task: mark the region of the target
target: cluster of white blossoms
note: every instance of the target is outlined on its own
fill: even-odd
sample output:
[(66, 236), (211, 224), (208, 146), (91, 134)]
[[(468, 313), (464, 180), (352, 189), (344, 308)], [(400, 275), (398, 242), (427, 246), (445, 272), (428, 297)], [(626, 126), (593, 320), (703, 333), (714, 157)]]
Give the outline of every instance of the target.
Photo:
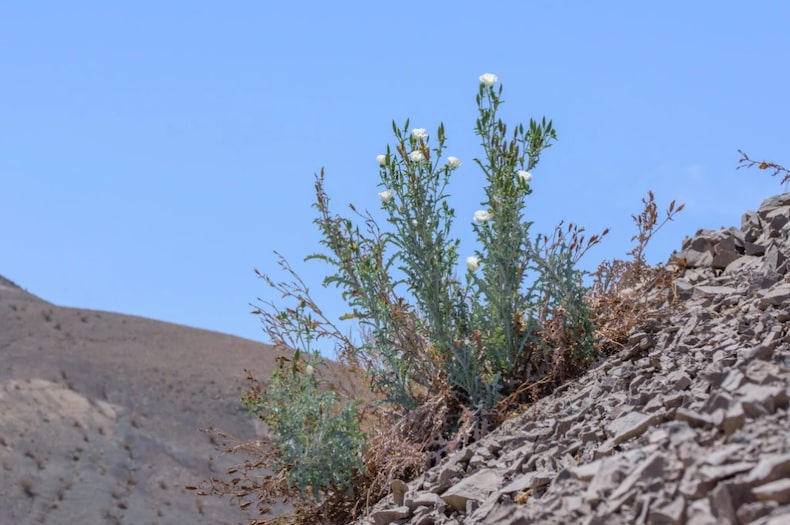
[(486, 210), (479, 210), (474, 213), (474, 221), (479, 222), (487, 222), (493, 218), (493, 214)]
[(425, 161), (425, 157), (422, 151), (416, 150), (409, 153), (409, 158), (412, 162), (416, 162), (417, 163)]
[(388, 189), (386, 190), (378, 193), (378, 197), (381, 202), (386, 204), (387, 203), (391, 201), (393, 197), (393, 193), (392, 190)]
[(424, 128), (414, 128), (411, 133), (414, 138), (418, 140), (423, 139), (421, 140), (426, 140), (428, 136), (427, 130)]
[(489, 87), (494, 85), (498, 80), (497, 74), (489, 73), (485, 73), (479, 77), (480, 83), (484, 85)]
[[(482, 85), (489, 87), (493, 86), (498, 80), (497, 74), (489, 73), (485, 73), (478, 78)], [(489, 221), (493, 219), (493, 213), (486, 210), (479, 210), (474, 213), (474, 221), (482, 223)], [(468, 256), (465, 261), (468, 270), (474, 272), (479, 269), (481, 262), (478, 256)], [(410, 135), (417, 140), (427, 141), (428, 136), (428, 131), (424, 128), (413, 128)], [(421, 150), (413, 150), (408, 156), (410, 161), (417, 163), (425, 161), (425, 156)], [(446, 166), (451, 170), (456, 169), (462, 165), (462, 161), (458, 158), (453, 156), (448, 156)], [(378, 193), (379, 200), (385, 204), (391, 201), (393, 197), (393, 191), (388, 189)], [(530, 172), (525, 170), (520, 170), (516, 172), (519, 179), (525, 183), (531, 182), (532, 176)], [(381, 154), (376, 157), (379, 166), (384, 167), (387, 165), (387, 155)]]
[(517, 170), (517, 175), (523, 182), (528, 184), (532, 180), (532, 176), (530, 172), (525, 170), (519, 170), (518, 172)]

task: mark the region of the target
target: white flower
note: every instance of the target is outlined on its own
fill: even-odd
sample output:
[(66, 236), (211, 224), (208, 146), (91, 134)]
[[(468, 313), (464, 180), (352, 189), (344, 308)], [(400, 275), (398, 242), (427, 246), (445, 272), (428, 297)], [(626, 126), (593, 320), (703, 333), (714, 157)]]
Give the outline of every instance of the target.
[(393, 193), (392, 190), (388, 189), (386, 190), (378, 193), (378, 197), (382, 203), (387, 203), (391, 201), (393, 197)]
[(414, 150), (416, 151), (412, 151), (409, 155), (410, 160), (414, 162), (421, 162), (425, 160), (425, 157), (423, 153), (419, 150)]
[(376, 156), (376, 159), (379, 165), (383, 167), (384, 165), (385, 167), (386, 163), (387, 156), (383, 154), (380, 154)]
[(314, 373), (314, 368), (312, 365), (308, 364), (305, 368), (305, 374), (308, 376), (312, 376)]
[(455, 169), (461, 166), (462, 162), (459, 158), (453, 156), (449, 156), (447, 160), (447, 165), (449, 169)]
[(492, 219), (494, 215), (490, 212), (485, 210), (479, 210), (474, 213), (474, 220), (477, 222), (486, 222)]
[(480, 261), (478, 257), (474, 256), (470, 256), (466, 258), (466, 265), (469, 271), (474, 272), (478, 269), (480, 265)]
[(418, 140), (421, 139), (426, 139), (428, 135), (427, 130), (424, 128), (414, 128), (411, 133), (414, 138)]
[(485, 73), (479, 77), (480, 83), (484, 85), (489, 87), (494, 85), (498, 80), (497, 74), (489, 73)]
[(517, 170), (517, 175), (524, 183), (528, 183), (532, 181), (532, 176), (530, 172), (525, 170), (519, 170), (518, 172)]

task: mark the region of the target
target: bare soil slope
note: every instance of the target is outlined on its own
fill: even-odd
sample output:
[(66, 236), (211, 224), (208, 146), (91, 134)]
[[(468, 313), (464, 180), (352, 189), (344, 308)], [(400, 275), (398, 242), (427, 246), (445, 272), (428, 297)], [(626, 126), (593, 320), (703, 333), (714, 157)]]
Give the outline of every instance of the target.
[(201, 429), (211, 424), (244, 439), (256, 437), (254, 421), (238, 403), (244, 386), (244, 368), (250, 368), (258, 377), (267, 378), (274, 366), (274, 351), (262, 344), (223, 334), (114, 313), (58, 307), (32, 295), (0, 275), (0, 503), (0, 523), (28, 524), (97, 523), (161, 524), (242, 523), (244, 518), (229, 501), (198, 497), (182, 488), (186, 485), (195, 484), (234, 462), (218, 452)]

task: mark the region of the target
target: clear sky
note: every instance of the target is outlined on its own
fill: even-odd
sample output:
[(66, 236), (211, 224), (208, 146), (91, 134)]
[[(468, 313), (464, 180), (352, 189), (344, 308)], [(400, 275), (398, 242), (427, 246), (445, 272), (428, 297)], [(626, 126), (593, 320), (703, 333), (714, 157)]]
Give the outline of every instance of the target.
[(549, 232), (561, 218), (580, 223), (592, 233), (609, 226), (613, 233), (583, 261), (591, 269), (603, 258), (624, 256), (634, 231), (630, 221), (647, 189), (653, 189), (661, 206), (676, 198), (688, 208), (653, 241), (648, 260), (661, 263), (696, 229), (739, 225), (741, 214), (784, 188), (764, 171), (736, 170), (739, 147), (755, 157), (789, 165), (790, 5), (784, 1), (737, 2), (511, 1), (393, 2), (213, 1), (3, 2), (0, 11), (0, 273), (55, 304), (128, 313), (265, 340), (258, 319), (248, 313), (255, 298), (276, 299), (252, 271), (255, 266), (278, 277), (273, 250), (287, 255), (331, 312), (343, 313), (336, 294), (319, 286), (325, 267), (301, 259), (319, 247), (311, 209), (313, 176), (323, 165), (335, 208), (344, 213), (349, 202), (378, 211), (376, 157), (392, 141), (391, 120), (433, 130), (445, 122), (449, 153), (463, 160), (452, 187), (462, 258), (475, 247), (468, 226), (483, 197), (483, 177), (471, 159), (481, 154), (473, 129), (478, 75), (496, 73), (505, 88), (502, 115), (510, 124), (544, 116), (553, 119), (559, 139), (535, 170), (528, 210), (535, 232)]

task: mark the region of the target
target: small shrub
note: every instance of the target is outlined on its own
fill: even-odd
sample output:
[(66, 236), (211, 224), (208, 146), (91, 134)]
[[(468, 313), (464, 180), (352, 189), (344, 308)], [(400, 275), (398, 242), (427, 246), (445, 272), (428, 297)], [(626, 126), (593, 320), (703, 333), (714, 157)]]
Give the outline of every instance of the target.
[(355, 407), (351, 404), (338, 406), (336, 395), (332, 390), (321, 390), (321, 381), (317, 378), (315, 368), (322, 363), (317, 351), (304, 360), (298, 350), (290, 360), (282, 359), (278, 368), (269, 381), (268, 389), (247, 394), (242, 401), (252, 412), (258, 414), (273, 432), (277, 455), (274, 469), (283, 471), (287, 492), (296, 489), (303, 498), (308, 495), (318, 502), (326, 492), (348, 490), (354, 472), (362, 468), (362, 454), (365, 436), (360, 432)]
[(593, 282), (586, 298), (594, 314), (594, 323), (598, 340), (597, 345), (604, 349), (604, 353), (609, 353), (622, 347), (631, 332), (640, 325), (647, 322), (651, 314), (657, 312), (659, 305), (651, 302), (646, 292), (655, 289), (672, 289), (675, 271), (684, 271), (682, 264), (671, 269), (661, 265), (655, 267), (648, 264), (645, 258), (645, 250), (649, 242), (660, 229), (684, 209), (684, 205), (672, 201), (666, 209), (664, 218), (659, 222), (658, 208), (652, 191), (648, 191), (647, 197), (642, 199), (643, 211), (638, 215), (631, 216), (638, 231), (631, 239), (635, 247), (628, 253), (630, 260), (615, 259), (603, 261), (593, 275)]

